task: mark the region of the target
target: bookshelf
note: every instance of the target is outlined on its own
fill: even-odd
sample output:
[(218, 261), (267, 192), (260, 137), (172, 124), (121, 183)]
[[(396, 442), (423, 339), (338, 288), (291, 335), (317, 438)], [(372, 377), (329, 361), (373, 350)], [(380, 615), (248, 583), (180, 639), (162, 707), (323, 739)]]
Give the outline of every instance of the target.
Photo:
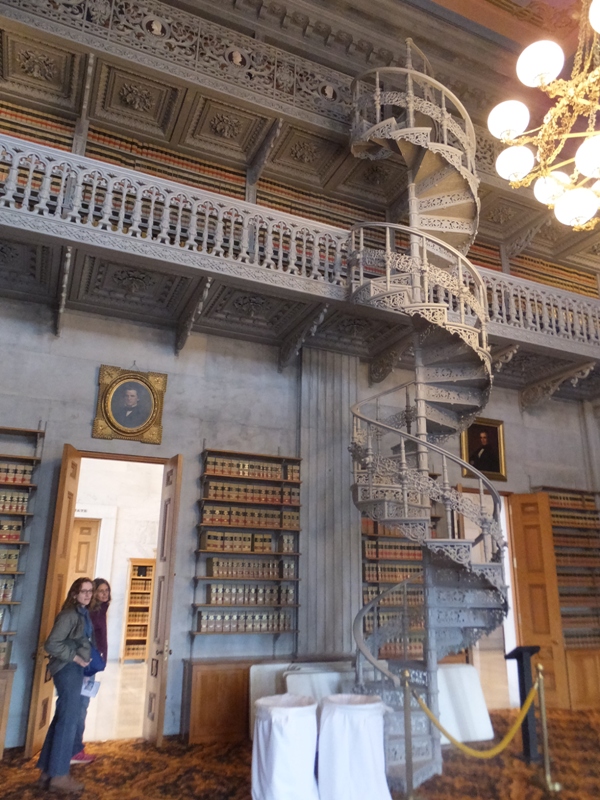
[(150, 634), (150, 627), (154, 586), (155, 568), (155, 559), (141, 559), (131, 558), (130, 562), (124, 632), (124, 640), (122, 660), (146, 661), (147, 657)]
[(299, 534), (300, 530), (300, 459), (231, 451), (205, 450), (202, 455), (201, 496), (200, 501), (201, 520), (198, 526), (199, 545), (196, 554), (195, 596), (193, 605), (195, 625), (191, 635), (293, 635), (297, 635)]
[[(363, 516), (361, 523), (363, 574), (363, 603), (367, 604), (387, 588), (406, 579), (411, 580), (406, 589), (406, 604), (415, 610), (424, 607), (422, 553), (421, 546), (402, 537), (392, 528)], [(405, 642), (400, 637), (388, 641), (379, 649), (379, 658), (401, 658), (415, 660), (422, 660), (424, 656), (424, 625), (413, 623)], [(375, 620), (373, 612), (364, 617), (364, 634), (372, 634), (376, 623), (379, 627), (393, 622), (405, 601), (405, 590), (398, 590), (387, 596), (380, 606)]]
[(35, 471), (41, 460), (45, 433), (40, 421), (38, 428), (31, 429), (0, 426), (0, 759), (3, 754), (7, 717), (15, 668), (10, 663), (12, 644), (18, 633), (18, 620), (20, 604), (20, 580), (26, 570), (29, 545), (28, 527), (33, 515), (33, 498), (36, 487), (34, 480)]

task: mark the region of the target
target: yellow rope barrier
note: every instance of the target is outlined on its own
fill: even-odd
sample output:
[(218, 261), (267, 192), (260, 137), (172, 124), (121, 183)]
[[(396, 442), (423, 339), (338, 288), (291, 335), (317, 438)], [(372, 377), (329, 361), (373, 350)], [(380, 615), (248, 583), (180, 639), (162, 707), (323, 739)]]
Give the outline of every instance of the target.
[(536, 680), (526, 699), (516, 720), (500, 743), (489, 750), (481, 751), (470, 747), (460, 742), (451, 735), (439, 722), (418, 694), (413, 691), (413, 695), (422, 709), (431, 721), (452, 744), (466, 754), (481, 759), (491, 759), (503, 751), (511, 742), (525, 718), (534, 700), (538, 690), (539, 680)]

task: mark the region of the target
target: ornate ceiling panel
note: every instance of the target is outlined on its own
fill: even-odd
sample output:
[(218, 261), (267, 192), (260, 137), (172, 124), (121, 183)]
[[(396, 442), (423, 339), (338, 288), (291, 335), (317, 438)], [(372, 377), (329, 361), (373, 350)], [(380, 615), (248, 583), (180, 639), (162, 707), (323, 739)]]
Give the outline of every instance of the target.
[(194, 326), (195, 330), (248, 337), (256, 341), (275, 343), (308, 312), (309, 304), (274, 296), (270, 296), (256, 291), (252, 292), (235, 287), (221, 284), (212, 288), (203, 307), (202, 313)]
[(327, 180), (346, 157), (348, 150), (347, 142), (334, 141), (290, 125), (282, 133), (273, 148), (269, 164), (269, 173), (274, 174), (317, 187), (322, 187), (326, 184)]
[(273, 118), (243, 109), (225, 102), (197, 95), (178, 144), (183, 148), (205, 154), (210, 153), (217, 157), (230, 159), (237, 163), (246, 165), (250, 163), (272, 122)]
[(370, 353), (379, 349), (383, 341), (397, 333), (399, 323), (373, 317), (358, 317), (342, 310), (335, 310), (326, 316), (315, 335), (311, 341), (315, 346), (352, 353), (368, 357)]
[(80, 98), (81, 68), (85, 60), (82, 54), (68, 51), (39, 40), (20, 36), (12, 32), (0, 31), (0, 91), (20, 95), (30, 100), (41, 101), (45, 104), (76, 113)]
[(89, 255), (78, 254), (69, 297), (69, 307), (93, 310), (100, 313), (112, 313), (129, 319), (155, 323), (175, 323), (189, 299), (196, 280), (182, 276), (128, 266)]
[(168, 85), (162, 80), (155, 80), (106, 63), (101, 61), (96, 70), (95, 100), (91, 116), (122, 128), (124, 125), (132, 131), (168, 140), (172, 133), (186, 90), (180, 87)]
[(52, 299), (56, 293), (59, 268), (60, 248), (53, 249), (42, 245), (33, 245), (0, 239), (0, 294), (19, 299), (46, 301)]

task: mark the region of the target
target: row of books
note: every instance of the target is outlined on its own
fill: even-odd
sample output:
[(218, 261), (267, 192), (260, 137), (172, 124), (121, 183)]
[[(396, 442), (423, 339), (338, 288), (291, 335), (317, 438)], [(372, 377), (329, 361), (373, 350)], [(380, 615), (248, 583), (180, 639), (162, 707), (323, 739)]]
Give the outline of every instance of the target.
[(11, 648), (11, 641), (2, 641), (0, 644), (0, 669), (3, 669), (9, 666), (10, 662)]
[(206, 561), (206, 576), (213, 577), (246, 578), (259, 580), (280, 578), (287, 579), (295, 578), (295, 561), (285, 559), (255, 559), (251, 560), (235, 559), (209, 558)]
[(588, 533), (581, 531), (574, 532), (561, 530), (562, 531), (553, 533), (553, 542), (556, 547), (574, 547), (600, 549), (600, 534), (594, 530)]
[(368, 536), (382, 536), (399, 538), (403, 537), (399, 529), (392, 526), (377, 522), (368, 517), (361, 517), (361, 534)]
[(298, 529), (300, 521), (299, 511), (283, 511), (243, 507), (215, 506), (204, 503), (202, 517), (202, 525), (221, 525), (251, 528), (271, 528)]
[(423, 660), (423, 644), (421, 640), (410, 640), (405, 643), (400, 639), (385, 642), (379, 649), (379, 659), (405, 658), (413, 660)]
[(8, 602), (12, 601), (14, 589), (15, 581), (13, 577), (5, 576), (0, 577), (0, 601)]
[(292, 630), (292, 616), (289, 612), (282, 611), (278, 612), (238, 612), (224, 613), (200, 612), (198, 620), (198, 632), (207, 634), (216, 633), (283, 632)]
[(376, 540), (364, 540), (363, 545), (364, 557), (371, 559), (398, 560), (405, 560), (422, 561), (422, 551), (420, 545), (415, 545), (392, 541), (388, 541), (384, 542)]
[(13, 572), (17, 571), (20, 552), (20, 549), (0, 549), (0, 573)]
[(26, 512), (29, 498), (29, 492), (18, 491), (11, 489), (8, 490), (0, 488), (0, 512), (15, 512), (22, 513)]
[(272, 480), (284, 480), (282, 464), (277, 463), (220, 456), (207, 456), (205, 467), (205, 474), (227, 476), (234, 476), (265, 479)]
[(600, 519), (597, 511), (557, 509), (552, 508), (551, 513), (552, 526), (561, 527), (586, 528), (596, 529), (600, 527)]
[(8, 523), (0, 520), (0, 543), (21, 541), (22, 524), (19, 522), (12, 522)]
[(207, 584), (206, 596), (207, 604), (223, 606), (288, 605), (294, 605), (296, 601), (296, 591), (295, 586), (259, 586), (244, 584), (216, 584)]
[(556, 562), (557, 566), (570, 567), (568, 566), (583, 567), (590, 567), (600, 569), (600, 552), (595, 552), (591, 551), (586, 553), (578, 552), (566, 552), (559, 549), (556, 553)]
[[(405, 595), (403, 590), (395, 590), (387, 595), (380, 603), (380, 607), (391, 606), (403, 606)], [(407, 588), (406, 593), (406, 604), (409, 606), (422, 606), (424, 603), (423, 589)], [(363, 601), (365, 605), (373, 600), (380, 592), (379, 588), (375, 586), (365, 586), (363, 589)]]
[(133, 591), (144, 592), (150, 592), (152, 589), (152, 579), (146, 578), (141, 578), (131, 577), (130, 589)]
[[(381, 627), (400, 622), (400, 619), (398, 613), (392, 612), (387, 612), (379, 611), (377, 617), (378, 627)], [(363, 622), (364, 632), (368, 634), (372, 633), (374, 629), (374, 616), (372, 612), (365, 615)], [(411, 631), (415, 632), (424, 630), (424, 620), (417, 622), (411, 622)]]
[(204, 487), (205, 499), (233, 502), (291, 505), (300, 505), (300, 491), (299, 487), (260, 485), (210, 481)]
[(547, 493), (551, 507), (577, 508), (595, 511), (596, 507), (595, 497), (593, 493), (571, 492), (564, 490), (559, 491), (551, 491)]
[(3, 462), (0, 465), (0, 482), (10, 482), (18, 484), (27, 484), (31, 483), (33, 469), (33, 465), (25, 465)]
[(422, 580), (422, 567), (409, 565), (390, 565), (378, 563), (376, 564), (363, 564), (364, 581), (369, 582), (394, 583), (398, 583), (406, 579), (410, 579), (416, 582)]
[[(271, 533), (223, 532), (219, 531), (203, 530), (200, 534), (200, 540), (199, 545), (201, 550), (220, 551), (267, 553), (273, 553), (273, 537)], [(277, 544), (277, 552), (284, 553), (290, 553), (295, 552), (295, 538), (293, 534), (283, 534), (278, 537)]]

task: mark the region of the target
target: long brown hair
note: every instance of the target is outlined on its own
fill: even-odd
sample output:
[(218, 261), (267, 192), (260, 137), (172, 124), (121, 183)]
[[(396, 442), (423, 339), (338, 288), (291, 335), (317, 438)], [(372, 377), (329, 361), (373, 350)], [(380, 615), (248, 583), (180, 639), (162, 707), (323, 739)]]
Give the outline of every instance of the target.
[(101, 606), (101, 602), (97, 599), (96, 594), (97, 590), (103, 585), (106, 585), (108, 589), (108, 604), (109, 606), (112, 598), (111, 593), (111, 589), (110, 585), (108, 581), (102, 578), (96, 578), (93, 582), (94, 593), (93, 593), (91, 602), (89, 608), (90, 611), (94, 611)]
[(78, 604), (76, 599), (84, 583), (89, 583), (93, 586), (93, 580), (87, 577), (83, 577), (75, 580), (69, 590), (66, 598), (61, 608), (61, 611), (72, 608), (76, 608)]

